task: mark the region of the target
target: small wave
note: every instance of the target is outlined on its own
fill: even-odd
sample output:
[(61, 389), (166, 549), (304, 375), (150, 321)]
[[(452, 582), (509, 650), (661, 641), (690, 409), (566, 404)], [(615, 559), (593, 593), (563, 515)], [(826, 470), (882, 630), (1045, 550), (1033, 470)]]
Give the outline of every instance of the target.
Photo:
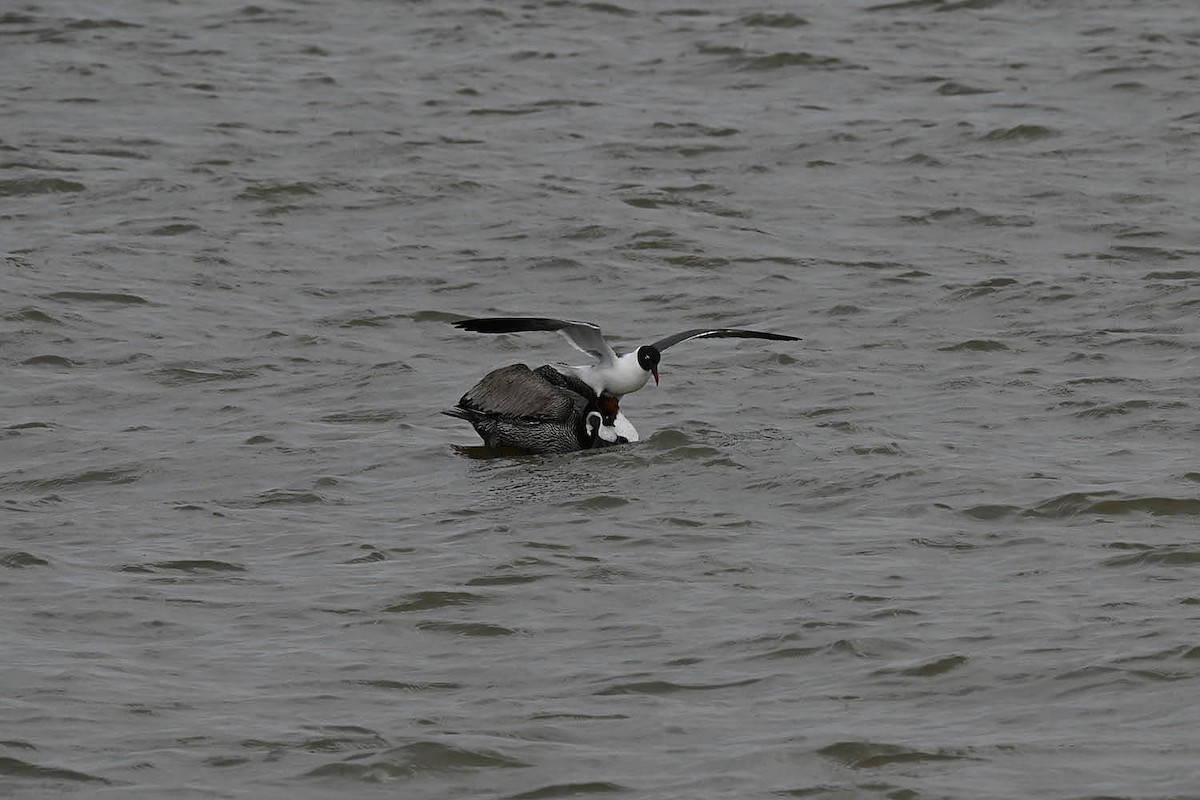
[(975, 757), (963, 751), (943, 748), (935, 751), (919, 750), (905, 746), (867, 741), (843, 741), (819, 749), (817, 753), (852, 768), (861, 769), (920, 762), (963, 760), (974, 760)]
[(894, 456), (903, 455), (904, 451), (897, 442), (888, 442), (879, 444), (867, 445), (855, 445), (850, 447), (850, 452), (860, 456), (877, 455)]
[(155, 228), (148, 231), (148, 235), (155, 236), (175, 236), (203, 230), (200, 226), (192, 223), (172, 223)]
[(557, 503), (557, 507), (577, 510), (587, 512), (605, 511), (630, 505), (630, 500), (616, 495), (598, 494), (589, 497)]
[(578, 797), (582, 795), (617, 792), (629, 792), (628, 787), (605, 781), (600, 782), (552, 784), (535, 789), (508, 796), (507, 800), (548, 800), (552, 798)]
[(405, 415), (400, 410), (385, 408), (378, 409), (365, 409), (353, 411), (344, 411), (331, 413), (321, 417), (319, 421), (335, 424), (350, 424), (355, 425), (364, 424), (389, 423), (402, 419)]
[(818, 55), (802, 51), (797, 52), (779, 52), (770, 54), (753, 56), (741, 54), (732, 60), (734, 68), (749, 71), (761, 71), (801, 67), (814, 70), (840, 70), (865, 69), (865, 67), (848, 62), (838, 57)]
[(418, 630), (455, 634), (464, 636), (485, 637), (517, 635), (519, 631), (504, 626), (487, 623), (467, 622), (429, 621), (416, 624)]
[(53, 490), (100, 483), (115, 484), (133, 483), (142, 477), (141, 472), (131, 469), (108, 469), (106, 470), (87, 470), (51, 478), (18, 481), (8, 484), (0, 484), (0, 488), (34, 492)]
[[(750, 217), (748, 211), (730, 208), (714, 201), (669, 194), (652, 194), (623, 199), (626, 204), (639, 209), (677, 208), (724, 218), (742, 219)], [(702, 156), (730, 148), (719, 147), (714, 145), (702, 146), (677, 145), (663, 148), (656, 148), (658, 152), (669, 151), (684, 157)], [(730, 262), (726, 259), (696, 256), (695, 254), (689, 254), (685, 257), (699, 259), (702, 266), (725, 266)], [(692, 265), (685, 261), (684, 266)]]
[(354, 685), (367, 686), (391, 691), (414, 692), (437, 691), (454, 691), (463, 689), (465, 685), (455, 682), (436, 682), (417, 683), (384, 679), (358, 679), (346, 682)]
[(144, 304), (150, 302), (145, 298), (136, 294), (125, 292), (104, 292), (68, 290), (51, 293), (47, 298), (58, 300), (122, 304)]
[(30, 778), (49, 781), (67, 781), (101, 783), (106, 785), (110, 783), (107, 779), (70, 769), (43, 766), (12, 757), (0, 756), (0, 776), (5, 776), (13, 778)]
[(636, 16), (637, 12), (616, 4), (604, 2), (589, 2), (582, 5), (584, 9), (598, 13), (602, 13), (620, 16)]
[(1183, 644), (1171, 647), (1149, 653), (1127, 656), (1114, 659), (1113, 663), (1120, 664), (1132, 664), (1161, 663), (1169, 665), (1175, 664), (1181, 660), (1188, 661), (1200, 658), (1200, 646)]
[[(1178, 566), (1200, 566), (1200, 548), (1193, 545), (1175, 544), (1158, 546), (1138, 545), (1128, 545), (1120, 542), (1109, 546), (1115, 549), (1133, 549), (1134, 552), (1111, 557), (1101, 562), (1103, 566), (1117, 567), (1151, 565)], [(1196, 501), (1199, 508), (1200, 501)]]
[(62, 322), (43, 310), (31, 306), (23, 308), (18, 311), (6, 316), (5, 319), (12, 321), (21, 321), (60, 325)]
[(1019, 282), (1009, 277), (994, 277), (962, 288), (948, 287), (955, 290), (949, 295), (949, 299), (955, 301), (969, 300), (990, 295), (1003, 288), (1015, 285)]
[(71, 20), (64, 25), (65, 29), (82, 31), (91, 30), (116, 29), (131, 29), (142, 28), (143, 26), (139, 24), (113, 18), (101, 19), (82, 18), (82, 19)]
[(722, 138), (734, 135), (741, 132), (739, 128), (729, 127), (714, 127), (696, 123), (673, 123), (660, 121), (653, 123), (652, 128), (656, 133), (666, 132), (675, 135), (691, 137), (711, 137)]
[(560, 98), (561, 99), (548, 99), (534, 102), (501, 107), (487, 107), (470, 109), (467, 113), (472, 116), (520, 116), (538, 113), (548, 110), (575, 107), (588, 108), (598, 106), (597, 102), (585, 100)]
[(352, 761), (341, 761), (321, 766), (307, 772), (303, 777), (316, 778), (335, 778), (373, 783), (382, 783), (397, 778), (410, 777), (420, 774), (470, 771), (479, 769), (516, 768), (530, 766), (524, 762), (486, 749), (467, 749), (432, 741), (422, 741), (380, 752), (376, 758), (368, 760), (359, 755)]
[(191, 574), (224, 573), (233, 572), (245, 572), (246, 568), (240, 565), (216, 560), (196, 559), (192, 560), (173, 560), (124, 565), (119, 570), (120, 572), (135, 573), (180, 572)]
[(1113, 259), (1129, 261), (1168, 261), (1195, 260), (1198, 251), (1191, 249), (1176, 249), (1152, 246), (1122, 245), (1117, 245), (1111, 248), (1110, 253)]
[(916, 545), (933, 549), (941, 549), (962, 551), (977, 549), (978, 545), (974, 544), (954, 535), (936, 538), (922, 537), (912, 538), (912, 543)]
[(758, 27), (781, 28), (787, 29), (805, 26), (809, 24), (807, 20), (789, 12), (777, 13), (770, 13), (761, 12), (749, 14), (738, 19), (738, 24), (749, 27)]
[(754, 658), (761, 659), (781, 659), (802, 658), (810, 656), (820, 652), (824, 649), (820, 646), (799, 646), (793, 645), (779, 648), (754, 656)]
[(896, 654), (907, 652), (911, 649), (908, 644), (900, 641), (873, 637), (861, 637), (857, 638), (839, 639), (823, 646), (822, 650), (831, 655), (848, 655), (855, 658), (880, 659)]
[(272, 489), (258, 495), (253, 504), (259, 506), (300, 505), (329, 503), (330, 501), (318, 493), (306, 490)]
[(937, 90), (938, 94), (944, 96), (953, 96), (972, 95), (992, 93), (998, 90), (980, 88), (967, 85), (954, 81), (947, 81), (939, 86)]
[(0, 554), (0, 567), (7, 568), (20, 569), (35, 566), (49, 566), (50, 562), (30, 553), (23, 551), (9, 551)]
[(1200, 278), (1200, 271), (1188, 270), (1179, 270), (1175, 271), (1155, 271), (1148, 273), (1144, 276), (1144, 280), (1182, 280), (1193, 281)]
[(983, 504), (964, 509), (960, 513), (970, 518), (987, 521), (996, 520), (1015, 516), (1023, 510), (1020, 506), (999, 504)]
[(386, 606), (383, 611), (389, 613), (404, 613), (416, 611), (425, 611), (450, 607), (470, 605), (486, 601), (486, 597), (482, 595), (466, 592), (430, 591), (422, 591), (408, 595), (400, 602)]
[(1026, 215), (1005, 215), (984, 213), (969, 207), (955, 207), (932, 210), (921, 214), (900, 216), (899, 220), (907, 224), (926, 225), (938, 224), (967, 225), (992, 228), (997, 227), (1012, 227), (1021, 228), (1034, 226), (1036, 220)]
[(78, 192), (86, 190), (86, 186), (78, 182), (57, 178), (33, 177), (0, 180), (0, 197), (15, 197), (61, 193)]
[(1096, 406), (1077, 411), (1073, 415), (1081, 419), (1094, 418), (1103, 418), (1129, 414), (1135, 412), (1155, 409), (1174, 410), (1187, 408), (1187, 404), (1180, 402), (1158, 402), (1143, 400), (1130, 400), (1112, 404)]
[(1000, 4), (1006, 0), (895, 0), (897, 1), (867, 7), (865, 11), (872, 12), (912, 10), (931, 10), (937, 12), (944, 12), (964, 10), (975, 10), (986, 9)]
[(654, 695), (665, 695), (683, 692), (716, 690), (751, 685), (761, 682), (759, 677), (722, 683), (704, 684), (682, 684), (669, 681), (643, 681), (618, 684), (595, 692), (596, 696), (631, 695), (645, 694)]
[(1180, 498), (1157, 496), (1121, 496), (1115, 491), (1071, 492), (1048, 499), (1022, 512), (1022, 516), (1063, 519), (1082, 514), (1120, 515), (1134, 513), (1144, 513), (1157, 516), (1185, 516), (1200, 515), (1200, 498)]
[(77, 363), (64, 356), (49, 354), (44, 355), (34, 356), (21, 361), (21, 364), (27, 366), (44, 366), (65, 368), (74, 367)]
[(887, 675), (892, 674), (913, 677), (937, 677), (945, 674), (967, 663), (969, 657), (962, 655), (954, 654), (938, 657), (903, 666), (883, 668), (877, 671), (876, 675)]
[(949, 345), (938, 348), (939, 352), (991, 352), (1008, 351), (1011, 349), (1004, 343), (999, 341), (988, 339), (971, 339), (951, 345)]
[(466, 586), (504, 586), (531, 583), (549, 576), (544, 574), (521, 572), (517, 573), (503, 572), (497, 574), (477, 577), (466, 581)]
[(1000, 142), (1025, 142), (1042, 140), (1059, 136), (1060, 132), (1050, 127), (1033, 124), (1022, 124), (1009, 128), (992, 130), (982, 137), (985, 141)]
[(238, 200), (268, 201), (287, 198), (320, 195), (320, 191), (317, 186), (309, 182), (298, 182), (281, 182), (261, 183), (247, 187), (235, 196)]
[(1146, 513), (1158, 516), (1183, 516), (1200, 515), (1200, 498), (1146, 497), (1132, 497), (1128, 498), (1100, 501), (1093, 504), (1086, 510), (1091, 513), (1108, 514)]

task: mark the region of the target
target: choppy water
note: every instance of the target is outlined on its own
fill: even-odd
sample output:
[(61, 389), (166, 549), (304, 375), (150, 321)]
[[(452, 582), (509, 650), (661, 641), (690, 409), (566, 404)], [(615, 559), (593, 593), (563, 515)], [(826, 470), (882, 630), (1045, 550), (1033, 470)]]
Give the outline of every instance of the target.
[[(4, 258), (0, 328), (0, 640), (0, 794), (15, 797), (1178, 798), (1199, 793), (1200, 351), (1198, 9), (1192, 2), (812, 2), (779, 6), (704, 2), (503, 4), (469, 0), (77, 5), (35, 1), (0, 12), (0, 217)], [(472, 460), (453, 449), (476, 441), (468, 426), (437, 414), (491, 367), (569, 358), (557, 336), (479, 337), (453, 330), (449, 320), (502, 312), (594, 319), (625, 344), (703, 324), (747, 325), (802, 335), (803, 343), (691, 342), (668, 352), (662, 380), (622, 404), (648, 440), (632, 448), (552, 458)]]

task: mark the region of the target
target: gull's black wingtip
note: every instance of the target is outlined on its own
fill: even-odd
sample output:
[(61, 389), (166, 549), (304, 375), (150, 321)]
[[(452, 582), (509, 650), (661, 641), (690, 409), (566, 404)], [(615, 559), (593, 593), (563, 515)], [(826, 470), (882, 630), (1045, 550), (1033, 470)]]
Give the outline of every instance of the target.
[(742, 329), (722, 329), (711, 334), (717, 337), (742, 338), (753, 338), (782, 341), (800, 341), (799, 337), (778, 333), (762, 331)]
[(526, 317), (491, 317), (489, 318), (470, 318), (457, 321), (452, 323), (457, 329), (483, 333), (514, 333), (532, 331), (557, 331), (567, 326), (567, 322), (558, 319)]
[(467, 318), (452, 322), (453, 326), (458, 329), (475, 332), (497, 332), (497, 325), (502, 326), (507, 320), (496, 318)]

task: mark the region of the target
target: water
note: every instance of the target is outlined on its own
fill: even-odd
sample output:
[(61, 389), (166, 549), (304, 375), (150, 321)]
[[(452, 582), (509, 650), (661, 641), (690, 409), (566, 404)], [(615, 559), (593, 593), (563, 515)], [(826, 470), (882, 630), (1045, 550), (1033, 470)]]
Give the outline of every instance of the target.
[[(82, 13), (76, 3), (34, 2), (0, 13), (0, 216), (3, 222), (0, 590), (4, 599), (0, 792), (9, 797), (604, 797), (1171, 798), (1196, 796), (1200, 478), (1196, 413), (1200, 354), (1195, 70), (1200, 14), (1190, 2), (908, 2), (791, 4), (380, 2), (168, 5), (127, 0)], [(662, 380), (622, 403), (647, 440), (631, 448), (550, 458), (472, 460), (454, 448), (476, 443), (468, 426), (438, 414), (491, 367), (570, 358), (554, 335), (470, 336), (447, 324), (463, 315), (542, 314), (595, 320), (624, 345), (705, 324), (742, 325), (802, 335), (803, 343), (689, 342), (667, 353)]]

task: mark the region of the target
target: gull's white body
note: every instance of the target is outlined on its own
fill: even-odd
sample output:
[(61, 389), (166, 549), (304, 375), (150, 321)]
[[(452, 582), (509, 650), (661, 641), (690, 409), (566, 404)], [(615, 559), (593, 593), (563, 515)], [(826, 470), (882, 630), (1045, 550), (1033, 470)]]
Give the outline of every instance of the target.
[(604, 392), (620, 397), (643, 388), (651, 375), (638, 363), (636, 351), (617, 356), (610, 350), (611, 358), (602, 358), (599, 364), (592, 365), (570, 366), (564, 367), (570, 370), (591, 387), (598, 395)]

